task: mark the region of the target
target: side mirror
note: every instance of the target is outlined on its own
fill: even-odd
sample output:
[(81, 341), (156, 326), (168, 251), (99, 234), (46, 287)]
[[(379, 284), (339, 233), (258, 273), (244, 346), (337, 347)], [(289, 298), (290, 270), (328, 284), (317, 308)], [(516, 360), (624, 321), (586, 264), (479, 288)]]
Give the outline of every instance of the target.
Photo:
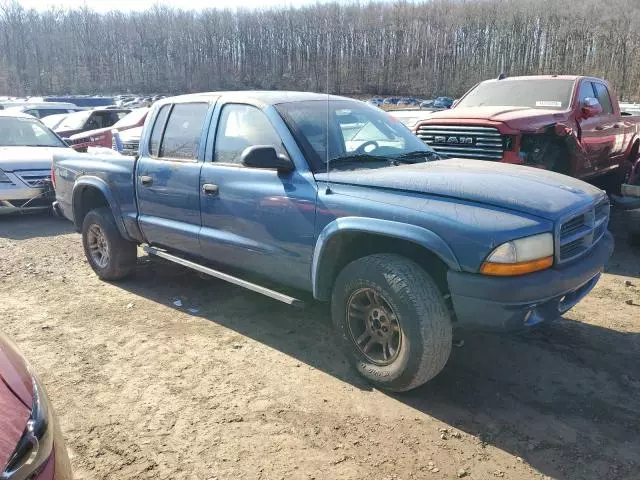
[(597, 116), (603, 112), (602, 106), (596, 98), (586, 97), (582, 103), (582, 112), (585, 118), (591, 118)]
[(259, 145), (248, 147), (243, 151), (241, 157), (241, 162), (244, 166), (248, 167), (266, 169), (275, 169), (281, 172), (288, 172), (293, 170), (294, 168), (293, 162), (286, 156), (282, 154), (278, 154), (276, 150), (273, 146)]

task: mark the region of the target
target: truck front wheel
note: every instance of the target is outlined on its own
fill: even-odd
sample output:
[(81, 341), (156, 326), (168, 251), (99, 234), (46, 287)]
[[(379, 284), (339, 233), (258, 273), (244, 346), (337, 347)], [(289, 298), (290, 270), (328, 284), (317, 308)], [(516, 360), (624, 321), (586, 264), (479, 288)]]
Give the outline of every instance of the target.
[(83, 245), (86, 257), (90, 265), (99, 278), (110, 281), (122, 279), (128, 275), (136, 264), (137, 254), (137, 247), (136, 243), (128, 241), (122, 237), (115, 223), (112, 213), (108, 207), (102, 207), (90, 211), (83, 220), (82, 233)]
[(444, 367), (449, 357), (452, 344), (452, 327), (451, 318), (441, 292), (429, 274), (413, 261), (394, 254), (377, 254), (361, 258), (347, 265), (337, 277), (332, 294), (332, 318), (350, 361), (362, 376), (379, 388), (392, 391), (405, 391), (418, 387), (437, 375)]

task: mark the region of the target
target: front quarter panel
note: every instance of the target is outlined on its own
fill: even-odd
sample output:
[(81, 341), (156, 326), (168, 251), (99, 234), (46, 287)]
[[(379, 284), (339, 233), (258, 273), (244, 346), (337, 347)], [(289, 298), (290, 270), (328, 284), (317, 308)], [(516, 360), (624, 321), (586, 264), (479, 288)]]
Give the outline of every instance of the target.
[[(335, 226), (324, 232), (325, 228), (337, 220), (336, 226), (347, 225), (352, 222), (343, 217), (360, 217), (372, 220), (369, 226), (374, 234), (381, 224), (374, 220), (379, 219), (403, 226), (392, 230), (415, 242), (409, 233), (417, 228), (433, 239), (438, 238), (442, 241), (430, 242), (430, 249), (440, 245), (435, 253), (451, 268), (469, 272), (477, 272), (487, 255), (497, 246), (507, 241), (539, 233), (553, 231), (553, 222), (534, 216), (452, 198), (391, 190), (369, 188), (340, 184), (331, 184), (329, 194), (325, 184), (321, 183), (319, 189), (316, 236), (321, 239)], [(459, 268), (452, 262), (445, 261), (446, 251), (450, 251)]]

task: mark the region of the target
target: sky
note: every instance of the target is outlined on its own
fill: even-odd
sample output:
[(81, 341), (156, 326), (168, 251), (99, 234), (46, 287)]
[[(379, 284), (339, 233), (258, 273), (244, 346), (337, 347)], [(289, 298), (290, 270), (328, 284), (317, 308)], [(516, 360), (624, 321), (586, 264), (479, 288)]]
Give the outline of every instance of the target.
[(45, 9), (52, 5), (59, 6), (66, 8), (76, 8), (85, 5), (94, 10), (100, 12), (104, 12), (112, 10), (126, 11), (139, 10), (144, 10), (149, 8), (156, 4), (166, 4), (185, 9), (222, 8), (233, 8), (237, 7), (254, 8), (263, 8), (282, 5), (290, 6), (288, 5), (298, 6), (310, 4), (315, 4), (317, 0), (200, 0), (182, 0), (170, 2), (165, 0), (46, 0), (18, 0), (23, 6), (28, 8)]

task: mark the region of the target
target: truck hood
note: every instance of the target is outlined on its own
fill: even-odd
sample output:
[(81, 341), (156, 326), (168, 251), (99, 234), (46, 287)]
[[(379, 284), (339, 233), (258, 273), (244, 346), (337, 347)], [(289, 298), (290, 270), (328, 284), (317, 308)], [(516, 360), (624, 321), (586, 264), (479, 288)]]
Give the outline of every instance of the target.
[(78, 133), (68, 137), (70, 140), (87, 139), (91, 137), (97, 136), (104, 133), (110, 132), (112, 129), (110, 126), (105, 128), (97, 129)]
[(316, 174), (316, 180), (364, 187), (386, 189), (446, 197), (497, 207), (532, 215), (554, 221), (569, 211), (599, 200), (605, 195), (600, 189), (579, 180), (549, 171), (522, 166), (467, 159), (448, 159), (424, 163), (384, 168), (351, 170), (347, 171), (335, 170), (328, 175), (324, 173)]
[(556, 110), (541, 109), (525, 107), (503, 106), (483, 106), (481, 107), (456, 107), (452, 109), (438, 112), (434, 112), (428, 123), (437, 124), (440, 120), (444, 120), (448, 123), (453, 120), (485, 120), (503, 123), (514, 129), (522, 131), (536, 131), (548, 125), (566, 120), (567, 116), (566, 112), (560, 112)]
[(62, 147), (58, 148), (54, 147), (0, 147), (0, 170), (11, 172), (18, 170), (47, 170), (51, 169), (52, 157), (54, 153), (62, 153), (71, 149)]

